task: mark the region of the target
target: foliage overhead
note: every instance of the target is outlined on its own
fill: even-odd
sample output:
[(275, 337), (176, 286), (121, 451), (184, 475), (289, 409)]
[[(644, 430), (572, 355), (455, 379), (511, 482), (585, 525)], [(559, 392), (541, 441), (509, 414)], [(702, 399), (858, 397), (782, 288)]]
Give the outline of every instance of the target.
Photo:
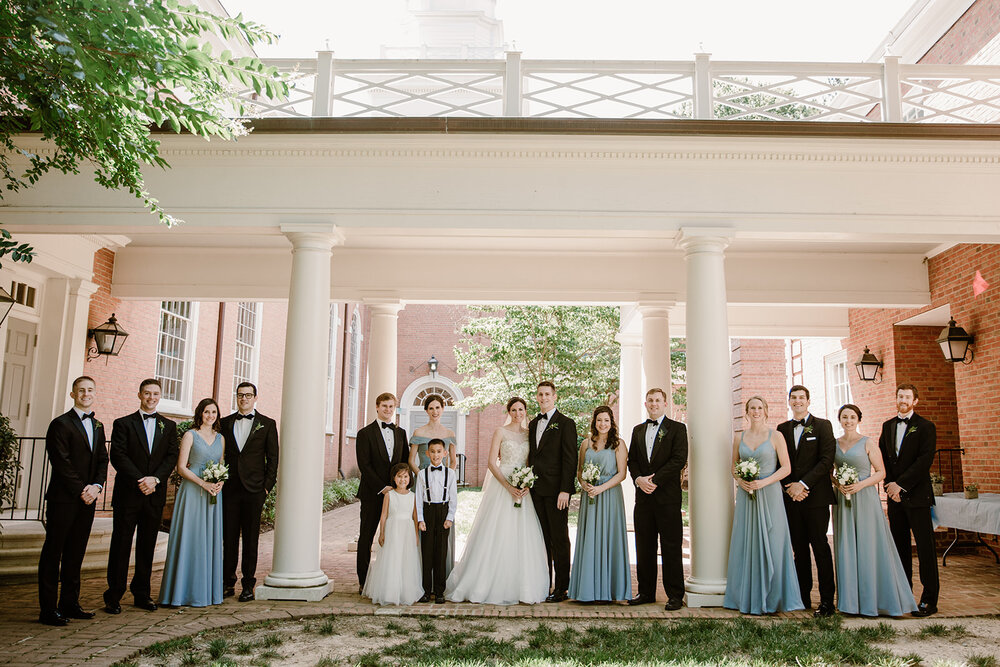
[(586, 434), (592, 412), (597, 406), (616, 403), (619, 384), (620, 347), (615, 338), (619, 328), (620, 314), (616, 307), (599, 306), (470, 306), (470, 315), (461, 325), (461, 342), (455, 349), (458, 372), (466, 377), (461, 386), (471, 388), (471, 395), (460, 403), (464, 409), (475, 409), (494, 404), (505, 404), (510, 397), (518, 395), (527, 401), (529, 414), (538, 409), (534, 397), (538, 381), (549, 380), (556, 384), (560, 411), (576, 420), (580, 435)]
[[(4, 0), (0, 13), (0, 170), (6, 190), (16, 191), (34, 184), (51, 169), (76, 175), (85, 161), (94, 169), (96, 183), (106, 188), (127, 190), (168, 225), (174, 221), (147, 190), (140, 170), (143, 165), (170, 166), (158, 153), (159, 143), (151, 133), (151, 125), (210, 138), (231, 139), (247, 131), (239, 118), (248, 111), (236, 94), (239, 89), (251, 89), (261, 96), (280, 99), (287, 94), (287, 83), (277, 78), (277, 70), (252, 57), (234, 56), (228, 49), (217, 53), (211, 43), (270, 43), (276, 36), (241, 16), (225, 17), (173, 0)], [(39, 133), (47, 146), (36, 153), (18, 148), (18, 135), (26, 132)]]

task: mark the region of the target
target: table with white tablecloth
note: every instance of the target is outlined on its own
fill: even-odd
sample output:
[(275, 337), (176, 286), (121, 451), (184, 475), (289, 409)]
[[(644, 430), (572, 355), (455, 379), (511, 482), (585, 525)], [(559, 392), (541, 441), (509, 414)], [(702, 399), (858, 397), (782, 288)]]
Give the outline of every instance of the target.
[[(954, 528), (975, 533), (980, 543), (987, 547), (994, 556), (997, 563), (1000, 563), (1000, 557), (982, 538), (983, 534), (1000, 535), (1000, 494), (981, 494), (975, 499), (966, 499), (963, 492), (954, 492), (935, 497), (936, 504), (932, 509), (932, 519), (934, 527)], [(948, 553), (958, 540), (957, 532), (956, 537), (942, 555), (942, 565), (944, 565)]]

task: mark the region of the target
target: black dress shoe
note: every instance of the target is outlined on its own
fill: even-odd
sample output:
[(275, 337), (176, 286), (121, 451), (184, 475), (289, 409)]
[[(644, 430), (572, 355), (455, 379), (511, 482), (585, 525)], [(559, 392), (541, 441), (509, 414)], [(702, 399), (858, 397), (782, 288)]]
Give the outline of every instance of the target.
[(113, 614), (116, 615), (121, 613), (122, 609), (119, 603), (107, 603), (104, 608), (104, 611), (109, 614)]
[(934, 614), (938, 612), (936, 605), (932, 605), (927, 603), (922, 602), (918, 605), (918, 609), (916, 611), (912, 612), (912, 616), (917, 617), (926, 617)]
[(558, 603), (567, 600), (568, 596), (567, 592), (563, 591), (555, 591), (545, 598), (544, 602), (549, 603)]
[(431, 599), (430, 595), (426, 594), (423, 594), (417, 601), (417, 603), (430, 603)]
[(148, 598), (144, 600), (136, 599), (134, 603), (134, 606), (144, 610), (150, 611), (154, 611), (158, 608), (156, 603), (152, 599)]
[(823, 617), (828, 617), (834, 615), (835, 611), (834, 606), (830, 603), (822, 602), (813, 613), (814, 617), (818, 618)]
[(243, 589), (238, 599), (239, 602), (246, 602), (255, 600), (255, 595), (253, 589)]
[(680, 610), (683, 606), (683, 599), (669, 599), (665, 606), (665, 610), (670, 611)]
[(447, 601), (446, 600), (444, 595), (439, 596), (435, 596), (435, 601), (434, 599), (435, 604), (443, 604)]
[(628, 601), (629, 606), (633, 606), (653, 603), (655, 602), (655, 598), (648, 596), (644, 596), (640, 595), (633, 598)]
[(224, 587), (223, 598), (232, 597), (235, 595), (235, 588), (233, 587)]
[(69, 624), (69, 619), (68, 619), (57, 611), (50, 611), (48, 612), (41, 612), (39, 616), (39, 622), (47, 625), (59, 627), (65, 626)]
[(78, 604), (74, 607), (59, 610), (60, 615), (70, 619), (75, 619), (88, 620), (95, 617), (95, 613), (83, 610)]

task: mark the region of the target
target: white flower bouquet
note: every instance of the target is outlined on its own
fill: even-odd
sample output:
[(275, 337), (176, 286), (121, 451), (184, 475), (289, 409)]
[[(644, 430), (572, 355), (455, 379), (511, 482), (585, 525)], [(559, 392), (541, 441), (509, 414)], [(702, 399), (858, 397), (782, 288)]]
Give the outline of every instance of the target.
[[(858, 471), (855, 467), (845, 463), (840, 466), (835, 466), (833, 472), (834, 477), (840, 486), (846, 486), (859, 482), (859, 475)], [(845, 507), (851, 507), (851, 494), (842, 492), (845, 497)]]
[[(744, 481), (752, 481), (758, 478), (760, 471), (760, 464), (755, 458), (746, 458), (738, 460), (734, 468), (735, 473), (738, 478)], [(753, 490), (749, 492), (750, 497), (755, 499), (755, 494)]]
[[(227, 465), (220, 462), (212, 461), (206, 464), (201, 476), (203, 480), (212, 483), (224, 482), (229, 478), (229, 469)], [(217, 504), (217, 496), (213, 495), (210, 498), (210, 504)]]
[[(537, 478), (531, 466), (523, 466), (513, 470), (509, 478), (510, 483), (518, 489), (531, 489)], [(519, 508), (523, 505), (519, 500), (514, 503), (515, 507)]]
[[(600, 477), (602, 472), (600, 467), (593, 463), (586, 463), (581, 472), (580, 477), (583, 481), (591, 485), (594, 485)], [(595, 498), (588, 496), (588, 504), (595, 504)]]

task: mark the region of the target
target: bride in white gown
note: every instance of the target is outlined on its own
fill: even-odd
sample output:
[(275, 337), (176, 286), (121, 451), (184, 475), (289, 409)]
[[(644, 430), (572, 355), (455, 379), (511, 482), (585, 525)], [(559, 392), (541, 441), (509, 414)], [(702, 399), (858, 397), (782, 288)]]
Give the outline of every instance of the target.
[[(496, 604), (539, 603), (549, 594), (549, 576), (546, 552), (541, 528), (529, 494), (512, 486), (507, 478), (515, 468), (526, 465), (528, 453), (527, 429), (523, 426), (527, 407), (521, 398), (512, 398), (507, 405), (509, 423), (494, 432), (489, 455), (489, 474), (484, 484), (483, 496), (465, 546), (464, 553), (447, 580), (446, 599), (456, 602), (466, 601)], [(522, 507), (514, 507), (517, 501), (521, 501)]]

